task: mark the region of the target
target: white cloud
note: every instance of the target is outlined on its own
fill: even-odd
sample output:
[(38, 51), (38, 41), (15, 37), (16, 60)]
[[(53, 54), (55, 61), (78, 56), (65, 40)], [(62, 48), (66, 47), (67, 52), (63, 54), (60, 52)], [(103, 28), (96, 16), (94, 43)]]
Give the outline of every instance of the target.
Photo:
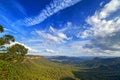
[(29, 18), (25, 19), (26, 26), (27, 24), (29, 26), (38, 24), (42, 22), (49, 17), (62, 10), (67, 8), (68, 7), (72, 6), (81, 1), (82, 0), (56, 0), (58, 1), (54, 0), (52, 1), (54, 2), (52, 2), (48, 5), (45, 7), (46, 8), (42, 10), (39, 15), (33, 18)]
[[(72, 47), (71, 49), (68, 47), (68, 43), (65, 47), (63, 47), (67, 42), (72, 41), (73, 38), (71, 37), (76, 36), (76, 32), (77, 33), (80, 31), (81, 27), (74, 25), (70, 22), (65, 23), (67, 24), (61, 25), (64, 27), (60, 29), (55, 29), (54, 27), (50, 26), (49, 29), (41, 30), (36, 30), (32, 32), (32, 35), (35, 37), (29, 40), (26, 41), (31, 43), (27, 43), (30, 44), (32, 43), (30, 42), (34, 42), (34, 46), (33, 43), (31, 46), (36, 49), (41, 49), (44, 54), (47, 54), (45, 53), (44, 53), (44, 49), (52, 49), (56, 50), (55, 52), (57, 53), (56, 51), (58, 51), (59, 56), (60, 55), (62, 55), (66, 54), (66, 55), (70, 53), (70, 52), (75, 52), (73, 51), (72, 51)], [(41, 42), (38, 41), (41, 40)]]
[(53, 54), (57, 54), (58, 52), (55, 51), (50, 49), (45, 49), (44, 52)]
[[(96, 11), (94, 15), (90, 17), (88, 17), (86, 21), (87, 21), (87, 23), (91, 25), (91, 28), (87, 30), (86, 30), (82, 33), (83, 35), (81, 36), (85, 36), (84, 38), (91, 36), (91, 34), (85, 32), (87, 31), (92, 33), (92, 35), (93, 39), (91, 40), (90, 44), (87, 45), (88, 48), (92, 49), (96, 50), (94, 49), (98, 48), (98, 52), (102, 51), (100, 52), (103, 53), (108, 53), (106, 54), (110, 53), (113, 54), (119, 52), (120, 47), (119, 49), (119, 47), (120, 45), (116, 45), (120, 43), (119, 39), (120, 39), (119, 35), (120, 37), (119, 31), (120, 33), (120, 15), (116, 15), (113, 13), (118, 13), (116, 12), (120, 11), (120, 0), (112, 0), (104, 6), (102, 10), (98, 11)], [(111, 16), (112, 14), (112, 18)]]
[(63, 39), (68, 39), (66, 35), (63, 33), (59, 33), (57, 34), (58, 36), (59, 37)]
[(112, 13), (118, 10), (119, 8), (120, 10), (120, 0), (111, 0), (108, 4), (107, 3), (99, 14), (99, 18), (102, 19), (107, 17)]
[(63, 34), (65, 33), (58, 31), (60, 30), (57, 30), (50, 26), (50, 30), (49, 28), (50, 32), (37, 30), (36, 29), (36, 33), (46, 41), (51, 41), (57, 43), (63, 43), (67, 41), (65, 40), (69, 40), (69, 39), (66, 34)]
[(40, 31), (36, 31), (40, 37), (41, 35), (42, 39), (43, 37), (45, 41), (46, 40), (47, 42), (47, 40), (52, 41), (58, 43), (64, 42), (64, 40), (56, 36), (49, 33), (44, 32)]
[[(109, 50), (104, 50), (104, 51), (98, 48), (99, 47), (87, 48), (84, 46), (87, 44), (91, 44), (91, 42), (89, 41), (75, 41), (77, 42), (70, 43), (70, 49), (69, 47), (70, 51), (72, 48), (72, 51), (68, 53), (73, 56), (77, 55), (78, 56), (89, 56), (87, 55), (92, 56), (97, 56), (95, 55), (100, 56), (113, 56), (120, 55), (118, 53), (120, 52)], [(114, 54), (113, 55), (113, 53), (114, 53)]]
[(41, 39), (37, 39), (31, 38), (33, 39), (29, 39), (26, 41), (32, 43), (37, 42), (42, 42), (42, 40)]
[(64, 26), (63, 24), (63, 28), (59, 30), (59, 31), (69, 35), (69, 39), (67, 40), (71, 39), (70, 40), (74, 37), (77, 37), (78, 38), (82, 30), (82, 26), (78, 25), (80, 26), (76, 25), (75, 25), (71, 22), (67, 22)]
[[(83, 46), (90, 41), (75, 41), (71, 43), (70, 42), (70, 47), (76, 49), (77, 52), (79, 52), (79, 54), (85, 54), (83, 53), (87, 54), (91, 52), (89, 51), (94, 52), (90, 49), (84, 48)], [(76, 52), (75, 51), (75, 53), (76, 53)]]
[(101, 8), (103, 6), (105, 2), (104, 1), (100, 3)]
[(9, 32), (16, 33), (18, 33), (10, 29), (6, 28), (4, 28), (4, 30)]
[(120, 22), (120, 16), (119, 15), (115, 15), (117, 16), (111, 19), (105, 19), (108, 17), (113, 13), (120, 9), (120, 0), (112, 0), (107, 4), (106, 4), (104, 8), (100, 11), (96, 11), (96, 13), (92, 16), (87, 18), (89, 19), (85, 20), (88, 21), (86, 22), (92, 26), (89, 30), (86, 30), (84, 31), (82, 36), (87, 35), (88, 37), (89, 33), (85, 33), (87, 32), (85, 31), (90, 32), (92, 33), (93, 31), (93, 36), (100, 36), (105, 37), (107, 35), (117, 31), (120, 30), (120, 26), (119, 28)]
[(51, 26), (50, 25), (49, 31), (51, 32), (55, 32), (56, 30)]
[(28, 53), (37, 53), (42, 52), (37, 50), (36, 50), (29, 47), (22, 43), (18, 42), (10, 42), (10, 44), (6, 44), (3, 46), (10, 47), (16, 44), (19, 44), (23, 46), (28, 49)]
[(92, 25), (92, 28), (89, 29), (92, 31), (94, 31), (94, 36), (99, 36), (97, 35), (101, 36), (99, 35), (104, 36), (105, 36), (116, 31), (120, 30), (120, 26), (119, 28), (120, 22), (120, 16), (118, 15), (119, 16), (115, 15), (118, 16), (113, 18), (109, 20), (105, 19), (108, 17), (109, 17), (110, 14), (115, 12), (116, 11), (120, 9), (120, 0), (112, 0), (112, 1), (105, 5), (106, 6), (102, 9), (103, 10), (99, 12), (97, 11), (93, 16), (88, 18), (87, 20), (88, 24)]
[(83, 39), (92, 37), (93, 33), (91, 30), (86, 30), (83, 32), (79, 32), (77, 35), (78, 38), (82, 38)]
[(68, 39), (68, 36), (67, 38), (66, 33), (65, 35), (62, 31), (54, 29), (52, 26), (50, 26), (49, 31), (53, 33), (55, 35), (62, 39)]

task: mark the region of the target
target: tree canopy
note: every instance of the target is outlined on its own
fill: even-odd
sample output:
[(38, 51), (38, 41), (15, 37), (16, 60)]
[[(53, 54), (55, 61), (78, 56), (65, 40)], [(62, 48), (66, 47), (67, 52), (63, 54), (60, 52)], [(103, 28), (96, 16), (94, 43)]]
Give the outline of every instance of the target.
[(0, 24), (0, 32), (3, 32), (4, 30), (4, 29)]
[(10, 42), (14, 42), (15, 41), (14, 36), (10, 35), (6, 34), (8, 35), (4, 35), (3, 38), (5, 42), (6, 43), (10, 44)]
[[(26, 53), (27, 55), (28, 49), (23, 46), (24, 45), (18, 44), (16, 44), (8, 47), (7, 48), (7, 53), (0, 53), (0, 59), (4, 60), (18, 62), (16, 61), (21, 61), (21, 58), (22, 60), (25, 55)], [(6, 44), (10, 44), (10, 43), (15, 41), (15, 40), (14, 36), (7, 34), (2, 37), (0, 37), (0, 48), (1, 48)], [(4, 32), (4, 28), (0, 25), (0, 31), (1, 33)]]
[(28, 49), (27, 49), (23, 46), (19, 44), (16, 44), (8, 48), (8, 53), (12, 54), (10, 53), (15, 54), (21, 54), (19, 55), (23, 56), (27, 53)]

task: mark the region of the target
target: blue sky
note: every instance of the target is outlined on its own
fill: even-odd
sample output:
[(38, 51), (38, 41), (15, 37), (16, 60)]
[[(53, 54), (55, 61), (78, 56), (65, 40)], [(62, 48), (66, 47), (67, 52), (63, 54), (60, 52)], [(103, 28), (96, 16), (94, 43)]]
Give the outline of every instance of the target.
[(120, 14), (120, 0), (68, 0), (0, 0), (0, 24), (4, 26), (5, 30), (5, 34), (10, 34), (14, 36), (15, 36), (16, 42), (14, 43), (18, 43), (23, 45), (29, 49), (29, 54), (40, 55), (55, 55), (76, 56), (120, 56)]

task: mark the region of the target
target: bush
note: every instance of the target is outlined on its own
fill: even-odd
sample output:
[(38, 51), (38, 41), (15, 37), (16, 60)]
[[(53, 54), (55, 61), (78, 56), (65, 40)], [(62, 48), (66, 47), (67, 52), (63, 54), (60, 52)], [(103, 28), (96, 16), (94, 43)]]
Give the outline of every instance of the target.
[(13, 80), (13, 76), (12, 78), (14, 71), (12, 64), (9, 63), (4, 61), (0, 60), (0, 80)]

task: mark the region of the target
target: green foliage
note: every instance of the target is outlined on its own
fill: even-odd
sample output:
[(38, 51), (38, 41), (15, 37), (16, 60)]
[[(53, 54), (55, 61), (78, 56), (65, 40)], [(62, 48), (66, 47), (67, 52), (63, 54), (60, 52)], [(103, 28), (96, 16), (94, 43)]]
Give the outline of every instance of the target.
[(84, 70), (80, 71), (82, 70), (73, 72), (75, 76), (76, 77), (82, 80), (120, 80), (120, 72), (118, 71), (113, 71), (115, 72), (109, 71), (103, 71), (94, 69), (90, 69), (88, 70)]
[(13, 65), (10, 64), (10, 63), (3, 61), (0, 60), (0, 80), (13, 80), (13, 77), (12, 77), (14, 74), (14, 70)]
[[(8, 52), (3, 54), (0, 53), (1, 56), (0, 57), (1, 61), (2, 60), (13, 62), (16, 63), (14, 62), (22, 61), (23, 57), (24, 59), (25, 54), (27, 54), (28, 50), (29, 49), (27, 49), (23, 46), (19, 44), (15, 44), (15, 45), (10, 46), (12, 47), (8, 47), (6, 52)], [(7, 35), (2, 36), (4, 37), (0, 37), (0, 47), (1, 49), (4, 45), (5, 44), (10, 44), (10, 42), (14, 42), (15, 41), (14, 36), (7, 34)], [(2, 26), (0, 26), (0, 32), (3, 32), (4, 30)]]
[(23, 46), (19, 44), (16, 44), (8, 48), (8, 53), (10, 54), (14, 54), (12, 55), (17, 54), (18, 54), (22, 56), (26, 56), (24, 55), (27, 54), (28, 49), (27, 49)]
[[(3, 79), (0, 79), (1, 80), (77, 80), (72, 73), (71, 69), (67, 66), (64, 66), (60, 64), (55, 64), (57, 63), (50, 62), (42, 57), (40, 57), (36, 59), (36, 57), (34, 60), (34, 57), (32, 57), (28, 59), (25, 57), (24, 61), (21, 63), (12, 64), (12, 62), (10, 65), (14, 66), (10, 68), (12, 68), (11, 71), (13, 73), (10, 73), (10, 76), (6, 76), (6, 77), (5, 79), (5, 75)], [(7, 67), (6, 63), (4, 66), (6, 65)], [(2, 65), (1, 67), (3, 68)]]
[[(15, 63), (15, 64), (4, 61), (0, 61), (0, 80), (120, 80), (120, 69), (116, 67), (118, 67), (120, 66), (119, 62), (120, 63), (118, 58), (114, 59), (110, 60), (118, 63), (112, 63), (111, 65), (107, 66), (107, 68), (111, 68), (111, 67), (115, 70), (112, 70), (112, 71), (108, 69), (109, 70), (103, 70), (105, 69), (103, 67), (101, 71), (101, 66), (97, 68), (80, 69), (82, 68), (78, 67), (76, 68), (74, 65), (71, 69), (71, 65), (66, 65), (54, 63), (49, 61), (42, 57), (38, 56), (25, 56), (23, 61), (20, 63)], [(108, 61), (106, 64), (109, 63)], [(97, 60), (96, 61), (97, 63)], [(116, 68), (118, 69), (115, 69)]]
[[(15, 41), (14, 36), (8, 34), (6, 35), (2, 36), (4, 37), (0, 37), (0, 46), (4, 45), (5, 44), (10, 44), (10, 42), (14, 42)], [(3, 32), (4, 30), (4, 29), (0, 24), (0, 32)]]
[(23, 56), (22, 56), (19, 54), (14, 54), (2, 53), (4, 54), (0, 53), (0, 60), (4, 60), (5, 61), (14, 63), (19, 62), (21, 62), (23, 60)]
[(0, 38), (0, 46), (1, 46), (5, 44), (5, 40), (2, 38)]
[(10, 35), (6, 34), (8, 35), (4, 35), (3, 38), (5, 42), (5, 43), (10, 44), (10, 42), (14, 42), (15, 41), (14, 36)]
[(62, 80), (62, 78), (67, 77), (75, 78), (74, 77), (74, 76), (69, 68), (69, 67), (64, 66), (50, 62), (45, 59), (41, 57), (42, 58), (36, 59), (28, 60), (23, 63), (22, 64), (24, 65), (19, 64), (15, 65), (18, 67), (16, 68), (22, 69), (19, 71), (21, 71), (20, 73), (17, 69), (17, 73), (21, 74), (22, 72), (21, 78), (23, 75), (27, 75), (21, 80), (30, 80), (28, 79), (34, 80), (38, 79), (39, 80)]
[[(69, 63), (65, 63), (67, 62), (71, 62), (70, 63), (70, 65), (74, 65), (75, 66), (71, 68), (73, 68), (72, 71), (75, 77), (79, 80), (120, 80), (120, 59), (119, 57), (115, 58), (98, 58), (100, 57), (88, 59), (83, 60), (78, 58), (72, 58), (66, 57), (68, 58), (61, 57), (63, 58), (59, 57), (55, 58), (55, 60), (53, 56), (52, 60), (53, 58), (54, 60), (54, 62), (65, 64), (69, 64)], [(66, 80), (68, 79), (69, 80), (69, 78), (66, 78)], [(58, 60), (62, 60), (61, 62)]]
[(4, 30), (5, 29), (1, 26), (3, 25), (0, 25), (0, 32), (3, 32)]

